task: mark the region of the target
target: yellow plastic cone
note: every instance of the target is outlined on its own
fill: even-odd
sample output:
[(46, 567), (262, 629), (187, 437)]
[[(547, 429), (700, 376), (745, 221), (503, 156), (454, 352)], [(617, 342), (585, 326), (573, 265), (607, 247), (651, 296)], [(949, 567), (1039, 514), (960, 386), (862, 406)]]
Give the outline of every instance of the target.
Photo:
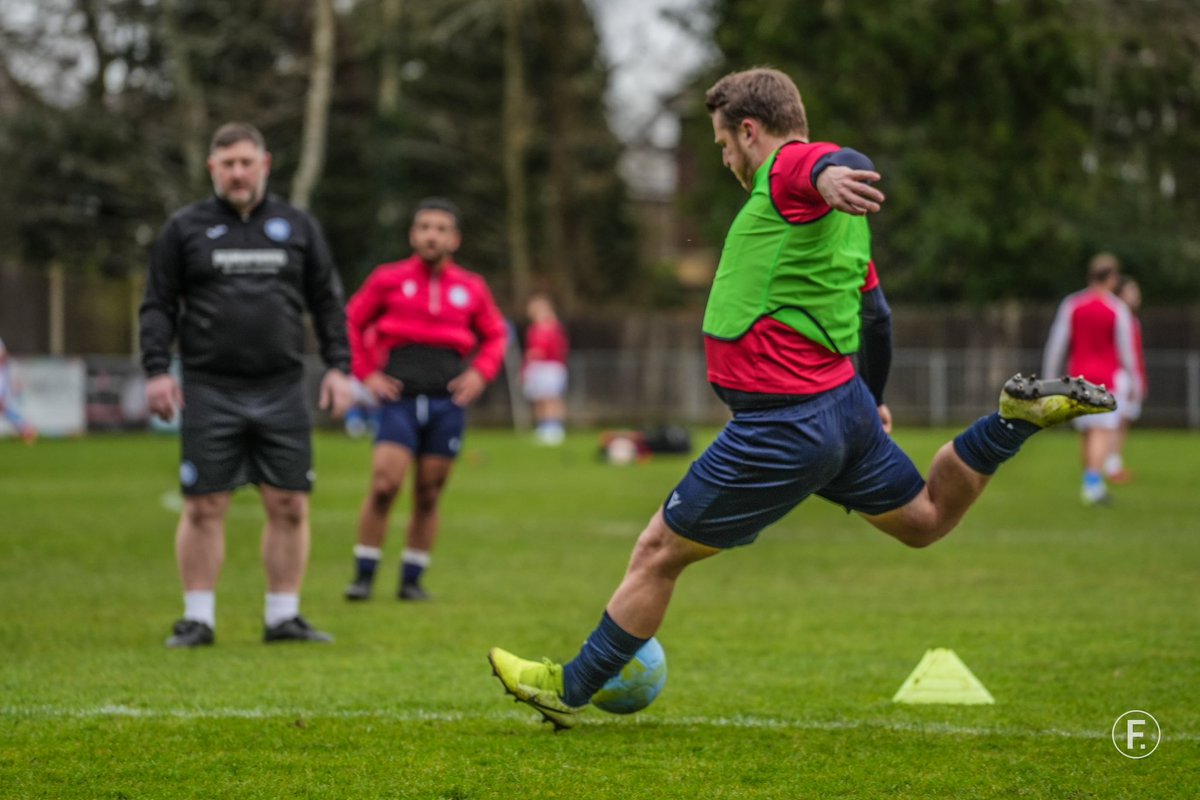
[(893, 698), (893, 702), (915, 704), (994, 704), (994, 698), (972, 672), (952, 650), (944, 648), (928, 650), (918, 665), (905, 681)]

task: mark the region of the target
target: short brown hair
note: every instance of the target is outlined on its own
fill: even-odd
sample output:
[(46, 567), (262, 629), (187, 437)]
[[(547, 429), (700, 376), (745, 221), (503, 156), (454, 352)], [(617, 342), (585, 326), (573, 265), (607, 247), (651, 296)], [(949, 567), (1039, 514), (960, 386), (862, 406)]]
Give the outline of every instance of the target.
[(1120, 262), (1114, 254), (1107, 252), (1100, 252), (1093, 256), (1089, 263), (1087, 274), (1088, 281), (1093, 284), (1105, 282), (1120, 272)]
[(265, 140), (261, 132), (254, 126), (248, 123), (235, 121), (226, 123), (220, 126), (213, 135), (210, 146), (210, 152), (227, 147), (242, 141), (250, 141), (262, 150), (266, 149)]
[(775, 69), (761, 67), (727, 74), (706, 92), (705, 103), (710, 115), (721, 110), (726, 128), (735, 129), (744, 119), (752, 118), (760, 122), (767, 132), (779, 136), (798, 134), (807, 138), (808, 130), (805, 109), (798, 89), (789, 76)]

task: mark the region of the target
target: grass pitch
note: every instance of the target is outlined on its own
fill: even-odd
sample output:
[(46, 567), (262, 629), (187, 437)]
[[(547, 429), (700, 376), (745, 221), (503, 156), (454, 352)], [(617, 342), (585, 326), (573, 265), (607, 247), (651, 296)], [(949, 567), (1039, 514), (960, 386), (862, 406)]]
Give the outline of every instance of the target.
[[(338, 638), (332, 646), (261, 645), (263, 579), (257, 549), (262, 516), (253, 490), (240, 492), (231, 513), (214, 648), (168, 652), (161, 644), (182, 607), (173, 560), (175, 440), (146, 436), (39, 442), (34, 448), (0, 441), (0, 798), (307, 798), (1196, 797), (1200, 795), (1200, 437), (1135, 430), (1126, 459), (1138, 476), (1109, 509), (1084, 509), (1077, 503), (1077, 439), (1057, 432), (1036, 437), (997, 477), (958, 531), (929, 550), (910, 551), (824, 501), (810, 500), (755, 543), (688, 569), (660, 635), (671, 670), (665, 691), (651, 708), (628, 718), (592, 711), (576, 730), (556, 735), (504, 696), (484, 657), (495, 643), (524, 655), (570, 658), (594, 624), (622, 573), (636, 534), (686, 468), (686, 458), (615, 469), (594, 460), (595, 436), (580, 433), (553, 451), (500, 432), (472, 431), (445, 501), (442, 535), (427, 582), (436, 602), (415, 607), (392, 599), (406, 503), (399, 511), (374, 602), (345, 604), (357, 507), (365, 489), (370, 445), (329, 434), (318, 436), (313, 552), (303, 603), (305, 616)], [(996, 697), (995, 706), (900, 706), (889, 700), (928, 647), (952, 647)], [(1154, 713), (1164, 732), (1156, 753), (1139, 761), (1120, 756), (1109, 736), (1115, 719), (1132, 708)], [(923, 467), (949, 432), (905, 431), (897, 437)]]

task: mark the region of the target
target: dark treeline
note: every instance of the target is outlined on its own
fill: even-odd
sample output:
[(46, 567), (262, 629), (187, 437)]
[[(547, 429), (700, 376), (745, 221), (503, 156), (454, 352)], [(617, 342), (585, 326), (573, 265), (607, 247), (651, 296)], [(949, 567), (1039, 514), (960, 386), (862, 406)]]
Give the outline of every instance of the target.
[(1191, 0), (820, 0), (710, 0), (720, 58), (693, 90), (687, 140), (699, 151), (697, 184), (687, 206), (706, 220), (710, 237), (719, 234), (742, 197), (711, 153), (711, 128), (700, 104), (704, 87), (725, 71), (765, 63), (792, 74), (805, 97), (813, 139), (834, 141), (871, 154), (885, 178), (888, 207), (873, 223), (876, 254), (890, 295), (906, 300), (985, 302), (1003, 298), (1050, 299), (1081, 284), (1085, 260), (1096, 250), (1116, 251), (1152, 299), (1179, 301), (1200, 295), (1200, 7)]
[[(463, 263), (488, 275), (509, 311), (533, 288), (551, 288), (571, 310), (654, 298), (659, 265), (638, 264), (634, 213), (616, 169), (622, 148), (604, 118), (608, 72), (585, 0), (97, 0), (0, 0), (0, 177), (0, 258), (26, 266), (125, 274), (142, 270), (147, 244), (168, 213), (209, 190), (203, 166), (209, 132), (222, 120), (247, 119), (263, 128), (275, 157), (272, 189), (311, 206), (329, 234), (348, 287), (354, 288), (373, 264), (407, 254), (407, 220), (414, 200), (431, 193), (452, 197), (465, 208)], [(794, 75), (807, 101), (813, 138), (836, 141), (871, 154), (885, 177), (888, 206), (874, 223), (876, 254), (891, 297), (910, 300), (986, 302), (1003, 298), (1051, 299), (1079, 285), (1085, 260), (1095, 249), (1115, 250), (1152, 299), (1187, 300), (1200, 296), (1200, 119), (1200, 14), (1190, 0), (820, 0), (697, 0), (696, 14), (680, 16), (679, 24), (705, 31), (695, 15), (710, 14), (716, 57), (671, 106), (684, 109), (680, 212), (695, 219), (710, 242), (719, 242), (743, 195), (721, 165), (701, 103), (704, 88), (725, 71), (768, 63)], [(323, 67), (332, 80), (326, 99), (318, 91)]]
[(159, 0), (48, 0), (40, 4), (35, 22), (0, 30), (0, 176), (0, 246), (5, 258), (30, 266), (57, 265), (122, 274), (143, 268), (147, 243), (171, 211), (209, 190), (204, 165), (209, 133), (224, 119), (246, 119), (262, 128), (274, 157), (272, 190), (296, 199), (314, 70), (321, 56), (313, 34), (324, 6), (333, 18), (332, 89), (324, 110), (323, 166), (318, 179), (302, 193), (326, 229), (349, 288), (355, 287), (375, 263), (408, 255), (407, 226), (414, 201), (433, 194), (451, 197), (464, 209), (463, 263), (488, 275), (504, 305), (515, 306), (533, 289), (552, 289), (568, 304), (612, 300), (636, 279), (635, 234), (615, 165), (621, 151), (605, 120), (606, 69), (601, 60), (597, 32), (582, 0), (377, 0), (342, 5), (334, 17), (332, 0)]

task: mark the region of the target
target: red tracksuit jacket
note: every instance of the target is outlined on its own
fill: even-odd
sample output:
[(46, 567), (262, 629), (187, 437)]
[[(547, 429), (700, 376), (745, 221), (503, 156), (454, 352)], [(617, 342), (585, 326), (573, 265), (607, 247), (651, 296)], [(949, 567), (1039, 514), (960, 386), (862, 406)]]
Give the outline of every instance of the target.
[[(483, 278), (452, 262), (447, 262), (436, 273), (416, 255), (401, 261), (378, 265), (349, 301), (346, 312), (354, 375), (361, 379), (383, 368), (391, 349), (412, 344), (453, 349), (465, 358), (474, 350), (475, 356), (471, 365), (490, 382), (500, 370), (507, 341), (507, 326)], [(369, 345), (363, 334), (373, 327), (375, 341)]]

